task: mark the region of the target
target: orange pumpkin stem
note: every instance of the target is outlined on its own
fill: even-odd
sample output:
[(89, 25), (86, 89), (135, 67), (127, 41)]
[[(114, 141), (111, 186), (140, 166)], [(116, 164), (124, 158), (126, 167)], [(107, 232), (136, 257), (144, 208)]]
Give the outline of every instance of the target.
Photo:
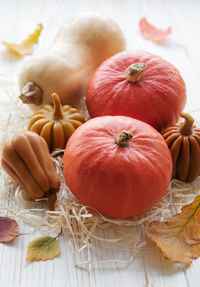
[(132, 64), (126, 69), (125, 74), (126, 72), (126, 79), (131, 82), (133, 82), (133, 83), (138, 81), (141, 80), (142, 76), (143, 76), (143, 72), (146, 70), (147, 66), (146, 64), (142, 63), (134, 63), (136, 64)]
[(42, 103), (42, 91), (40, 87), (39, 87), (34, 83), (30, 81), (31, 82), (27, 82), (25, 86), (23, 88), (20, 96), (19, 97), (22, 101), (24, 103), (30, 104), (41, 105)]
[(186, 113), (181, 113), (180, 116), (185, 119), (184, 123), (181, 125), (180, 130), (180, 134), (184, 136), (188, 136), (192, 135), (193, 131), (192, 127), (193, 127), (194, 120), (192, 116)]
[(54, 108), (53, 117), (54, 120), (58, 120), (63, 118), (64, 117), (61, 109), (61, 105), (59, 96), (55, 93), (54, 92), (51, 96), (53, 101)]
[(115, 141), (118, 146), (121, 147), (127, 147), (129, 144), (130, 139), (132, 139), (133, 135), (130, 131), (122, 130), (124, 131), (122, 131), (115, 137)]

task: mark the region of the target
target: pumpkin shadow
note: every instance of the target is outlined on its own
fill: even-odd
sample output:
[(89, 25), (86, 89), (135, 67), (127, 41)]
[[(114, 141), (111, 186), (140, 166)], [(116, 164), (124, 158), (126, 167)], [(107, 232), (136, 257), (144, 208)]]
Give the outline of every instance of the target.
[[(100, 268), (103, 272), (118, 271), (122, 270), (120, 271), (126, 270), (126, 272), (134, 274), (137, 269), (137, 273), (146, 274), (155, 274), (156, 276), (163, 277), (169, 277), (175, 275), (175, 274), (185, 272), (186, 268), (188, 269), (190, 267), (186, 267), (182, 264), (175, 264), (171, 262), (167, 259), (163, 257), (159, 250), (155, 250), (155, 248), (153, 248), (153, 250), (149, 252), (145, 251), (142, 251), (137, 254), (132, 262), (126, 263), (118, 263), (118, 262), (110, 264), (110, 263), (104, 265)], [(98, 270), (99, 268), (94, 268)]]
[[(189, 268), (182, 264), (175, 264), (169, 260), (164, 257), (160, 251), (153, 242), (147, 241), (147, 244), (143, 248), (139, 249), (137, 254), (134, 256), (132, 261), (130, 261), (131, 252), (124, 249), (119, 249), (110, 244), (103, 242), (96, 242), (94, 247), (91, 252), (92, 256), (90, 259), (93, 263), (92, 265), (88, 266), (84, 265), (84, 266), (77, 268), (90, 273), (101, 272), (109, 274), (111, 272), (116, 272), (125, 271), (128, 275), (133, 276), (136, 272), (145, 278), (145, 276), (152, 276), (152, 278), (161, 277), (170, 277), (176, 274), (184, 272)], [(111, 229), (110, 231), (106, 230), (103, 234), (107, 237), (108, 233), (112, 234)], [(86, 257), (88, 254), (86, 251)]]
[(155, 274), (156, 276), (163, 277), (169, 277), (175, 275), (175, 274), (185, 272), (186, 268), (188, 269), (190, 267), (186, 267), (184, 264), (178, 263), (174, 263), (172, 262), (168, 259), (164, 257), (160, 250), (156, 247), (154, 243), (149, 242), (150, 248), (148, 249), (141, 250), (141, 254), (138, 256), (141, 256), (143, 262), (144, 268), (147, 274)]

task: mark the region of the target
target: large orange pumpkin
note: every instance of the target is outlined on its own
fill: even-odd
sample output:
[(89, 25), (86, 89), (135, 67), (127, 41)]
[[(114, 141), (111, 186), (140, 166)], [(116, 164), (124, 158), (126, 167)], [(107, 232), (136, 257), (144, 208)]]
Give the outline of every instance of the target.
[(124, 51), (113, 56), (102, 63), (96, 71), (88, 84), (86, 97), (88, 110), (92, 117), (107, 115), (122, 115), (132, 117), (143, 121), (150, 124), (155, 128), (160, 131), (165, 128), (170, 124), (177, 121), (180, 113), (183, 109), (186, 101), (186, 95), (185, 84), (179, 72), (175, 67), (165, 60), (158, 56), (144, 51)]
[(64, 156), (64, 174), (66, 182), (73, 194), (84, 204), (94, 208), (105, 215), (116, 218), (126, 218), (140, 214), (152, 207), (164, 194), (170, 182), (172, 169), (172, 162), (170, 152), (163, 138), (154, 128), (147, 124), (138, 120), (132, 118), (120, 116), (104, 116), (92, 119), (80, 126), (69, 139)]

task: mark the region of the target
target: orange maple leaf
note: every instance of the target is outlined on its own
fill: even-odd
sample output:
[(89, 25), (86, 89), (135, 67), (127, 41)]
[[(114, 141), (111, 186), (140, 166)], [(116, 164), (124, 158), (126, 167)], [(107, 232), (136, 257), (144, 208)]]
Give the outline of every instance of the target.
[(147, 236), (156, 243), (159, 249), (163, 252), (164, 256), (174, 262), (179, 263), (183, 263), (188, 265), (192, 263), (192, 260), (198, 258), (200, 255), (200, 195), (198, 195), (191, 204), (184, 206), (179, 214), (175, 215), (165, 222), (160, 222), (158, 221), (152, 222), (146, 231)]

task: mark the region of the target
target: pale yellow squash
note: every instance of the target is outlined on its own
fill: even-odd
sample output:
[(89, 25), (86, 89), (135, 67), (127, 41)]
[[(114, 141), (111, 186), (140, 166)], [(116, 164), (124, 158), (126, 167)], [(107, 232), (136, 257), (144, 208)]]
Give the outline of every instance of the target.
[(59, 95), (62, 103), (72, 105), (77, 107), (80, 100), (84, 93), (88, 82), (96, 67), (107, 58), (125, 49), (125, 40), (122, 32), (118, 24), (108, 17), (94, 12), (89, 12), (78, 15), (70, 22), (64, 24), (59, 31), (52, 46), (45, 52), (30, 59), (22, 68), (19, 78), (19, 88), (21, 93), (20, 97), (24, 103), (29, 103), (37, 105), (52, 103), (51, 94), (55, 92)]

